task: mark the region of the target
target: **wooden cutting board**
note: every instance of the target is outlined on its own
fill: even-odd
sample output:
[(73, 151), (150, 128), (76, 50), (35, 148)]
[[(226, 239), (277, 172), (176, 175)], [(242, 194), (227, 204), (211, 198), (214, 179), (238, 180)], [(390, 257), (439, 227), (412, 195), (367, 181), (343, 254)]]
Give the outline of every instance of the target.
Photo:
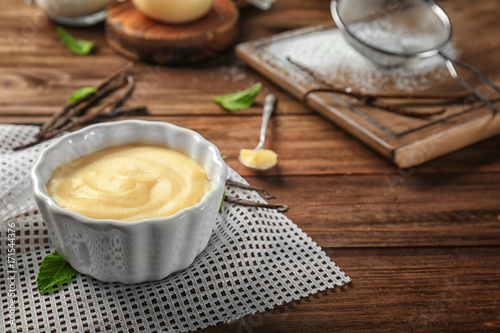
[[(395, 163), (402, 168), (414, 166), (488, 138), (500, 133), (500, 115), (485, 106), (478, 107), (467, 98), (433, 110), (444, 110), (443, 114), (422, 118), (410, 117), (374, 107), (344, 94), (329, 92), (317, 92), (306, 95), (308, 91), (325, 87), (325, 83), (343, 89), (366, 92), (369, 78), (369, 94), (405, 96), (415, 94), (454, 96), (468, 92), (460, 84), (449, 76), (443, 63), (425, 73), (405, 74), (403, 81), (397, 72), (375, 71), (368, 77), (363, 68), (355, 69), (356, 54), (345, 59), (347, 69), (337, 70), (337, 75), (324, 75), (332, 62), (321, 53), (308, 58), (303, 55), (308, 47), (322, 53), (322, 35), (335, 40), (341, 33), (333, 24), (305, 28), (238, 45), (236, 49), (237, 55), (258, 71), (347, 131)], [(444, 1), (440, 3), (449, 16), (453, 26), (452, 49), (459, 59), (474, 66), (498, 83), (500, 79), (500, 38), (500, 21), (498, 17), (500, 2), (493, 0), (478, 1), (471, 7), (466, 0), (454, 1)], [(459, 72), (470, 82), (491, 99), (499, 99), (499, 95), (487, 89), (472, 75), (466, 72)], [(346, 51), (343, 39), (336, 39), (339, 44), (331, 45), (332, 58)], [(396, 102), (407, 102), (405, 97)], [(312, 67), (315, 73), (308, 72)], [(294, 60), (302, 58), (300, 63)]]
[(135, 8), (131, 1), (121, 2), (115, 1), (108, 7), (105, 25), (107, 43), (117, 52), (131, 59), (163, 64), (181, 64), (190, 63), (212, 57), (232, 46), (237, 36), (238, 30), (239, 13), (238, 9), (232, 0), (214, 0), (212, 8), (207, 15), (195, 21), (182, 24), (167, 24), (155, 21), (145, 16)]

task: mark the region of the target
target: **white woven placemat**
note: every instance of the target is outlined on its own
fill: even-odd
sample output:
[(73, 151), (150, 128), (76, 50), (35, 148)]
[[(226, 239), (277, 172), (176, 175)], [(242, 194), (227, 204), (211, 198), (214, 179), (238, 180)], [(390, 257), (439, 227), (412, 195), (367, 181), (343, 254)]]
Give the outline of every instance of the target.
[[(184, 332), (196, 330), (220, 323), (232, 322), (245, 315), (262, 312), (284, 303), (336, 286), (342, 286), (350, 280), (309, 236), (284, 215), (271, 210), (250, 208), (225, 204), (207, 248), (191, 266), (160, 281), (131, 285), (101, 282), (81, 274), (57, 293), (41, 296), (36, 289), (36, 278), (39, 266), (44, 256), (54, 251), (43, 221), (32, 198), (28, 173), (39, 152), (47, 143), (15, 153), (12, 148), (31, 139), (38, 130), (36, 126), (0, 125), (0, 257), (0, 291), (2, 306), (1, 332)], [(228, 188), (228, 194), (256, 201), (263, 200), (256, 193)], [(230, 179), (245, 182), (236, 172), (230, 170)]]

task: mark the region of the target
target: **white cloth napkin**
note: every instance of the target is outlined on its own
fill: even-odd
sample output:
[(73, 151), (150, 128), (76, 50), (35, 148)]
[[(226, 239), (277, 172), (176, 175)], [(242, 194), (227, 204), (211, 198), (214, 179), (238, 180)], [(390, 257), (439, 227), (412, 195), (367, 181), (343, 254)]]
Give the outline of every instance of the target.
[[(245, 315), (262, 312), (284, 303), (304, 297), (325, 289), (343, 285), (350, 280), (311, 238), (283, 214), (267, 209), (260, 209), (225, 204), (207, 248), (191, 266), (160, 281), (131, 285), (102, 282), (81, 274), (56, 293), (41, 296), (35, 287), (38, 268), (43, 258), (54, 251), (43, 221), (32, 196), (29, 172), (39, 153), (48, 143), (17, 152), (12, 151), (13, 147), (30, 141), (38, 130), (36, 126), (0, 125), (0, 250), (2, 267), (7, 283), (0, 284), (0, 293), (3, 304), (9, 304), (9, 313), (0, 324), (0, 332), (38, 332), (61, 331), (76, 332), (93, 331), (110, 332), (127, 331), (142, 332), (184, 332), (197, 330), (223, 322), (232, 322)], [(263, 199), (255, 193), (227, 187), (227, 194), (256, 201)], [(15, 262), (9, 262), (7, 253), (10, 248), (15, 248)], [(229, 178), (245, 182), (236, 172), (230, 169)], [(15, 234), (15, 244), (9, 243), (9, 234)]]

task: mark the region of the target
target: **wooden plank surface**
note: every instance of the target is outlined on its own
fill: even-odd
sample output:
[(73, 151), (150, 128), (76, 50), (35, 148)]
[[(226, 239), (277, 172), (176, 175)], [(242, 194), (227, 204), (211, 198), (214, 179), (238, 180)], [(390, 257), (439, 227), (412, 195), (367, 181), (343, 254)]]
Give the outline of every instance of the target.
[(205, 329), (201, 332), (308, 332), (459, 332), (497, 332), (499, 327), (499, 318), (498, 297), (500, 297), (498, 267), (500, 263), (497, 248), (453, 248), (375, 249), (337, 250), (327, 251), (330, 256), (340, 258), (336, 262), (357, 278), (345, 288), (324, 292), (309, 298), (281, 306), (263, 314), (244, 317), (232, 324)]
[(321, 246), (329, 248), (429, 246), (433, 247), (448, 246), (500, 246), (500, 175), (496, 173), (474, 174), (458, 174), (445, 178), (440, 174), (423, 174), (417, 173), (406, 178), (393, 182), (382, 175), (295, 176), (283, 178), (269, 177), (247, 177), (251, 183), (267, 189), (281, 201), (295, 208), (286, 215), (295, 221), (301, 221), (299, 225)]
[[(267, 189), (291, 209), (287, 215), (317, 242), (326, 252), (354, 281), (347, 286), (328, 291), (258, 314), (245, 317), (231, 324), (207, 328), (204, 332), (494, 332), (500, 331), (500, 137), (495, 137), (413, 168), (400, 169), (236, 58), (232, 50), (216, 58), (190, 66), (172, 67), (138, 64), (132, 73), (138, 86), (130, 106), (148, 105), (150, 115), (137, 118), (165, 121), (194, 129), (216, 144), (227, 157), (226, 162), (251, 183)], [(2, 0), (0, 6), (0, 123), (41, 123), (64, 103), (71, 92), (80, 87), (98, 84), (104, 77), (125, 65), (129, 61), (114, 53), (106, 44), (103, 25), (82, 29), (67, 29), (80, 38), (96, 40), (98, 47), (94, 54), (84, 57), (73, 55), (59, 42), (54, 24), (48, 22), (37, 8), (25, 6), (21, 0)], [(328, 1), (280, 0), (266, 13), (249, 6), (241, 10), (239, 43), (306, 26), (331, 22)], [(279, 101), (277, 113), (271, 124), (268, 145), (279, 153), (279, 167), (270, 173), (258, 174), (241, 166), (237, 160), (239, 149), (253, 147), (257, 143), (262, 103), (267, 92), (276, 94)], [(263, 82), (263, 89), (255, 106), (237, 113), (227, 112), (211, 101), (211, 96), (244, 89), (257, 82)], [(497, 37), (481, 31), (470, 43), (497, 43)], [(491, 10), (495, 4), (490, 0), (482, 2), (482, 10)], [(440, 1), (452, 9), (459, 5), (452, 1)], [(467, 25), (456, 26), (457, 36)], [(469, 7), (477, 2), (467, 1)], [(483, 57), (494, 57), (494, 52)]]

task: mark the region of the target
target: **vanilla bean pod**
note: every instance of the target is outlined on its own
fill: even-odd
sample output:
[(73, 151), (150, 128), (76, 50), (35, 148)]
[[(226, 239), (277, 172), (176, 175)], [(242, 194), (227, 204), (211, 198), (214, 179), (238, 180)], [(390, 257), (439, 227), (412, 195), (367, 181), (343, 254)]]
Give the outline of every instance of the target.
[(89, 100), (96, 94), (94, 93), (86, 95), (82, 98), (75, 101), (66, 105), (59, 110), (59, 111), (54, 114), (41, 126), (40, 131), (36, 134), (36, 138), (42, 137), (45, 132), (50, 128), (53, 127), (57, 120), (64, 116), (68, 113), (68, 111), (77, 107), (81, 104), (88, 101)]
[[(134, 81), (131, 76), (128, 75), (125, 81), (126, 85), (126, 91), (116, 99), (109, 101), (104, 105), (100, 107), (83, 114), (83, 115), (77, 117), (73, 117), (63, 126), (59, 128), (55, 128), (54, 130), (46, 132), (42, 139), (47, 139), (52, 138), (67, 131), (70, 131), (77, 127), (88, 124), (94, 120), (98, 115), (103, 113), (106, 109), (119, 107), (130, 97), (134, 89)], [(118, 88), (119, 89), (123, 87), (123, 85)]]
[(266, 199), (271, 200), (276, 198), (275, 196), (271, 196), (266, 190), (250, 185), (242, 183), (230, 179), (226, 179), (226, 186), (234, 187), (247, 190), (255, 191), (264, 195)]
[[(419, 93), (420, 94), (408, 94), (404, 95), (400, 94), (371, 94), (367, 93), (362, 95), (372, 98), (397, 99), (462, 99), (474, 96), (469, 92), (464, 92), (460, 93), (456, 93), (447, 95)], [(287, 57), (287, 61), (304, 71), (308, 74), (314, 78), (317, 78), (323, 83), (328, 86), (333, 85), (324, 78), (318, 78), (318, 76), (322, 76), (312, 69), (294, 60), (290, 57)], [(349, 94), (355, 93), (353, 92), (348, 92), (338, 89), (344, 93)]]
[[(96, 93), (87, 95), (79, 100), (69, 104), (50, 118), (47, 122), (43, 124), (39, 132), (35, 137), (35, 141), (14, 149), (19, 150), (30, 147), (54, 137), (64, 132), (73, 130), (80, 128), (89, 123), (96, 121), (97, 117), (105, 113), (111, 112), (121, 106), (132, 94), (135, 88), (135, 83), (132, 77), (128, 74), (134, 63), (130, 63), (118, 72), (112, 75), (98, 85)], [(108, 96), (123, 88), (125, 86), (125, 90), (119, 96), (109, 100), (103, 100)], [(103, 104), (99, 106), (102, 101)]]
[(333, 87), (329, 88), (323, 88), (313, 89), (306, 92), (302, 98), (307, 99), (308, 95), (312, 93), (319, 92), (330, 92), (342, 94), (352, 97), (364, 102), (368, 105), (380, 108), (384, 110), (403, 115), (413, 117), (425, 117), (437, 115), (444, 113), (446, 110), (444, 107), (436, 111), (426, 112), (403, 109), (397, 105), (389, 104), (372, 97), (361, 94), (350, 92), (346, 92), (336, 88)]
[(304, 101), (308, 96), (310, 94), (316, 92), (331, 92), (346, 95), (357, 99), (369, 105), (388, 111), (411, 117), (425, 117), (437, 115), (444, 113), (446, 110), (445, 108), (430, 112), (414, 111), (403, 108), (405, 106), (412, 105), (408, 103), (400, 104), (392, 104), (384, 102), (380, 99), (448, 99), (448, 101), (439, 103), (435, 102), (423, 102), (415, 103), (415, 106), (425, 107), (432, 106), (449, 105), (463, 100), (472, 95), (469, 93), (455, 94), (446, 96), (433, 94), (405, 95), (383, 94), (379, 95), (369, 94), (365, 94), (338, 88), (334, 86), (320, 74), (304, 65), (297, 62), (289, 57), (286, 57), (288, 61), (310, 75), (312, 77), (328, 87), (329, 88), (323, 88), (313, 89), (305, 93), (303, 97)]
[(13, 148), (13, 151), (17, 151), (24, 150), (24, 149), (32, 147), (44, 141), (45, 140), (38, 140), (38, 139), (36, 140), (23, 145), (19, 146)]
[(284, 213), (288, 211), (289, 207), (285, 205), (277, 204), (271, 204), (255, 202), (249, 200), (238, 198), (227, 196), (225, 198), (225, 202), (249, 207), (262, 208), (274, 209), (278, 211), (279, 212)]
[[(42, 136), (48, 129), (53, 127), (57, 120), (63, 117), (64, 118), (69, 111), (75, 108), (81, 104), (87, 102), (93, 98), (96, 93), (92, 93), (63, 107), (57, 112), (48, 119), (42, 126), (37, 136)], [(134, 62), (129, 63), (117, 72), (113, 74), (108, 77), (101, 83), (96, 87), (96, 90), (99, 91), (105, 88), (110, 84), (119, 79), (130, 72), (131, 69), (135, 66)]]
[(103, 88), (112, 82), (126, 76), (130, 74), (130, 72), (133, 68), (135, 66), (135, 62), (130, 62), (121, 69), (115, 73), (109, 76), (100, 84), (95, 89), (99, 90)]
[[(124, 80), (126, 84), (126, 91), (117, 98), (107, 102), (103, 105), (80, 116), (71, 118), (66, 124), (66, 125), (55, 131), (56, 135), (70, 130), (75, 127), (86, 124), (90, 122), (96, 118), (100, 114), (105, 113), (106, 110), (113, 110), (121, 106), (131, 95), (133, 91), (135, 86), (133, 78), (128, 74)], [(123, 85), (117, 89), (121, 89), (124, 85)], [(51, 132), (48, 133), (53, 136)]]
[[(417, 95), (411, 94), (404, 95), (400, 94), (383, 94), (357, 93), (353, 91), (348, 92), (343, 89), (332, 87), (333, 91), (354, 97), (359, 96), (363, 98), (380, 99), (402, 99), (431, 100), (448, 99), (452, 100), (450, 102), (446, 101), (446, 103), (452, 103), (453, 101), (462, 100), (469, 97), (473, 97), (475, 96), (467, 92), (468, 93), (453, 94), (449, 95), (427, 94), (421, 94)], [(440, 103), (438, 102), (419, 102), (423, 105), (426, 105), (430, 103)], [(330, 87), (332, 84), (327, 82), (321, 81), (321, 82)], [(303, 65), (296, 64), (297, 66), (302, 68)], [(325, 80), (324, 78), (320, 80)]]
[(443, 108), (437, 111), (428, 112), (414, 111), (405, 109), (393, 104), (387, 103), (381, 100), (380, 101), (380, 97), (374, 95), (364, 94), (352, 91), (349, 92), (342, 89), (337, 88), (322, 78), (316, 73), (309, 69), (305, 68), (301, 65), (295, 64), (303, 69), (307, 69), (312, 76), (323, 84), (328, 86), (328, 88), (322, 88), (314, 89), (310, 90), (304, 94), (303, 99), (306, 100), (309, 94), (316, 92), (331, 92), (349, 96), (357, 99), (371, 106), (379, 108), (383, 110), (407, 116), (420, 118), (425, 117), (442, 114), (447, 110)]
[(67, 130), (68, 127), (67, 124), (71, 124), (71, 120), (85, 114), (90, 108), (95, 106), (102, 100), (117, 90), (123, 87), (127, 82), (121, 78), (120, 81), (114, 81), (109, 84), (105, 85), (102, 89), (98, 90), (90, 99), (85, 102), (74, 108), (69, 110), (64, 116), (56, 120), (53, 125), (48, 128), (42, 133), (41, 137), (44, 138), (47, 136), (53, 136), (50, 134), (54, 131), (61, 133), (61, 129)]

